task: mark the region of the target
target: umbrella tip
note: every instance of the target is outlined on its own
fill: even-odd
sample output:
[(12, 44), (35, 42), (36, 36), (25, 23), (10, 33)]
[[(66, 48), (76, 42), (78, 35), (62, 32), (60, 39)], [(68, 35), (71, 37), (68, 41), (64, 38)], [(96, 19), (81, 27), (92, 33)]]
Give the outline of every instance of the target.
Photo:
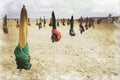
[(73, 19), (73, 15), (72, 14), (71, 19)]
[(52, 17), (56, 16), (55, 15), (53, 10), (52, 13)]
[(54, 11), (52, 11), (52, 14), (54, 14)]
[(23, 8), (25, 8), (25, 5), (23, 3)]

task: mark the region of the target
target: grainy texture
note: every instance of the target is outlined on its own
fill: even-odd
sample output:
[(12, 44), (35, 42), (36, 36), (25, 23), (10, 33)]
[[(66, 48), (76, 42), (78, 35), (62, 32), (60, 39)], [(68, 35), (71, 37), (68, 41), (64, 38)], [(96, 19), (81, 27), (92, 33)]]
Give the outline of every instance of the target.
[(29, 41), (31, 60), (32, 66), (31, 70), (27, 71), (26, 70), (22, 70), (21, 75), (19, 72), (16, 68), (15, 57), (13, 52), (15, 48), (18, 43), (19, 37), (19, 31), (20, 30), (15, 27), (16, 23), (13, 19), (8, 21), (9, 34), (4, 34), (1, 28), (2, 22), (1, 20), (0, 23), (0, 80), (19, 80), (21, 77), (21, 80), (119, 80), (120, 78), (120, 48), (119, 44), (120, 38), (119, 39), (117, 35), (118, 35), (117, 31), (120, 31), (118, 27), (113, 24), (104, 21), (100, 24), (99, 25), (95, 24), (95, 29), (91, 28), (86, 31), (82, 34), (80, 34), (79, 29), (79, 25), (76, 21), (74, 29), (76, 34), (76, 36), (72, 37), (69, 35), (69, 26), (62, 26), (60, 23), (60, 27), (56, 28), (61, 32), (62, 37), (60, 41), (56, 43), (52, 43), (50, 38), (51, 36), (51, 32), (52, 28), (48, 26), (49, 22), (47, 21), (46, 27), (39, 30), (37, 26), (36, 25), (36, 20), (31, 20), (31, 26), (27, 26), (29, 27), (28, 34), (28, 43)]

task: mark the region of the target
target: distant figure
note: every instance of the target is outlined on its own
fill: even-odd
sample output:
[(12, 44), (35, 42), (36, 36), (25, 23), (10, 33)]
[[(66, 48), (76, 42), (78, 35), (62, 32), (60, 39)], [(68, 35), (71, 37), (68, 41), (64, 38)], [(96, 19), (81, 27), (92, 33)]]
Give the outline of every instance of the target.
[(38, 19), (36, 19), (36, 25), (38, 25)]
[(97, 20), (97, 24), (99, 24), (100, 23), (98, 18)]
[(62, 25), (65, 26), (65, 19), (63, 17), (62, 21)]
[(85, 24), (85, 29), (88, 30), (88, 17), (86, 17)]
[(111, 23), (115, 22), (114, 21), (114, 17), (112, 17), (112, 19)]
[(81, 35), (84, 31), (85, 31), (83, 26), (82, 25), (82, 21), (79, 26), (80, 30)]
[(39, 22), (38, 27), (40, 31), (40, 28), (42, 28), (42, 24), (43, 23)]
[(67, 25), (69, 25), (70, 24), (70, 20), (68, 18), (67, 20)]
[(72, 15), (71, 17), (70, 24), (70, 28), (69, 33), (71, 36), (75, 36), (76, 35), (74, 31), (74, 20)]
[(85, 29), (88, 30), (88, 26), (86, 22), (85, 25)]
[(61, 19), (61, 25), (63, 23), (63, 19)]
[(50, 18), (50, 22), (49, 25), (51, 28), (52, 24), (52, 18)]
[(97, 24), (100, 24), (101, 23), (101, 19), (97, 19)]
[(89, 20), (88, 25), (90, 29), (92, 25), (92, 19), (90, 17), (89, 19), (88, 22)]
[(20, 24), (19, 26), (18, 18), (17, 21), (16, 28), (19, 28)]
[(59, 28), (59, 19), (57, 19), (57, 25)]
[(95, 28), (94, 23), (94, 19), (92, 19), (91, 21), (91, 25), (94, 29)]
[(40, 28), (42, 28), (42, 23), (41, 18), (40, 16), (38, 27), (40, 31)]
[(43, 25), (45, 29), (46, 20), (44, 15)]
[(52, 10), (52, 34), (51, 38), (52, 42), (56, 42), (60, 40), (61, 38), (61, 34), (56, 28), (56, 21), (54, 12)]
[(81, 22), (79, 23), (83, 22), (83, 20), (82, 15), (79, 21)]
[(7, 34), (8, 34), (7, 21), (7, 15), (5, 15), (3, 22), (3, 32)]

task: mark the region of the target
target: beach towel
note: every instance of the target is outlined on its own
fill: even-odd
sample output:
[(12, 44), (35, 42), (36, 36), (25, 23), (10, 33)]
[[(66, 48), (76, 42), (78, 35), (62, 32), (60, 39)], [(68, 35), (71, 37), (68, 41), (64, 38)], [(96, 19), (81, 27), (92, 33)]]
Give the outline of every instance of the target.
[(28, 57), (29, 53), (29, 47), (27, 42), (24, 48), (19, 47), (21, 46), (20, 45), (19, 43), (18, 46), (15, 48), (14, 53), (14, 54), (16, 58), (17, 69), (22, 69), (29, 70), (31, 67), (30, 61)]
[(8, 34), (8, 30), (7, 26), (4, 26), (3, 28), (3, 32), (7, 34)]
[(54, 43), (54, 40), (56, 42), (60, 40), (61, 38), (61, 34), (58, 30), (54, 29), (52, 29), (52, 34), (51, 39)]
[(80, 28), (80, 33), (83, 34), (81, 33), (85, 31), (83, 25), (82, 27), (82, 23), (81, 22), (79, 26)]
[(69, 33), (71, 36), (75, 36), (76, 35), (73, 28), (71, 28), (69, 32)]

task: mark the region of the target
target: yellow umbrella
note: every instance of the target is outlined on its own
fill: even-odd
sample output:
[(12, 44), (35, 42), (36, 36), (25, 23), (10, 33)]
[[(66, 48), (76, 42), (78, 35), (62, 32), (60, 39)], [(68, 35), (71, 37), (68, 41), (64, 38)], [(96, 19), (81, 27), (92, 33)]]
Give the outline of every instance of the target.
[(29, 70), (31, 67), (30, 60), (29, 51), (29, 47), (27, 42), (28, 28), (27, 27), (28, 25), (27, 12), (25, 8), (25, 5), (23, 5), (23, 7), (21, 11), (20, 21), (19, 36), (19, 43), (17, 47), (16, 47), (14, 52), (16, 59), (17, 69), (21, 69), (19, 70), (24, 69)]

